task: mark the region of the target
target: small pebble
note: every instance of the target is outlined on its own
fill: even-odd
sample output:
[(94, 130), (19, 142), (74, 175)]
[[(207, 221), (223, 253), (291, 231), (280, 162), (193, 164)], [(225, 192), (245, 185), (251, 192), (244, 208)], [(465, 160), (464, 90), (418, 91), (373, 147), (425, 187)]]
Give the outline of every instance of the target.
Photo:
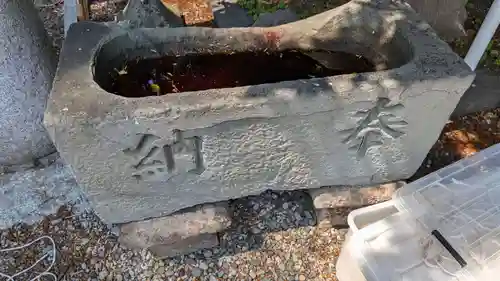
[(207, 270), (208, 269), (208, 265), (206, 264), (207, 263), (201, 262), (200, 261), (199, 268), (203, 270)]
[(261, 230), (257, 227), (253, 227), (252, 226), (251, 231), (253, 234), (257, 234), (261, 233)]
[(296, 221), (301, 221), (302, 219), (302, 215), (301, 217), (300, 213), (296, 212), (294, 214)]
[(201, 276), (202, 272), (199, 268), (193, 268), (191, 271), (191, 273), (193, 277), (197, 277)]
[(108, 272), (104, 270), (105, 271), (102, 271), (100, 272), (98, 278), (100, 279), (98, 280), (102, 280), (106, 279), (107, 275), (108, 277)]

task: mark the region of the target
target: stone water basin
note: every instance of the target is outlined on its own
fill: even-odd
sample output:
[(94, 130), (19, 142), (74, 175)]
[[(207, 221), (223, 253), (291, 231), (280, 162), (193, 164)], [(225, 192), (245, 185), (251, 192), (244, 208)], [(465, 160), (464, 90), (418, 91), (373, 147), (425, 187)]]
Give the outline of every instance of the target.
[(267, 189), (282, 190), (308, 189), (328, 185), (369, 185), (408, 178), (415, 172), (438, 137), (449, 116), (475, 76), (468, 66), (404, 3), (386, 1), (353, 0), (345, 5), (301, 21), (271, 28), (204, 28), (200, 27), (129, 29), (119, 24), (83, 22), (71, 26), (63, 48), (54, 85), (45, 115), (45, 125), (60, 154), (71, 167), (78, 181), (102, 219), (109, 223), (122, 223), (164, 216), (191, 206), (257, 194)]

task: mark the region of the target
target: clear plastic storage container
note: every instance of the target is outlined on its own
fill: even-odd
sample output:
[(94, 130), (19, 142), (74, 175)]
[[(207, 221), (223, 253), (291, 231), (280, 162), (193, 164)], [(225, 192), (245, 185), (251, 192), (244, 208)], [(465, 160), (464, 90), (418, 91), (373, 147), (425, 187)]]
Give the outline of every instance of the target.
[(350, 214), (348, 220), (351, 228), (348, 240), (342, 251), (337, 270), (343, 276), (338, 276), (340, 281), (352, 281), (356, 274), (350, 274), (341, 267), (356, 265), (366, 281), (430, 281), (465, 280), (496, 281), (500, 280), (500, 145), (495, 145), (469, 158), (462, 160), (403, 187), (397, 191), (393, 199), (384, 205), (357, 210)]

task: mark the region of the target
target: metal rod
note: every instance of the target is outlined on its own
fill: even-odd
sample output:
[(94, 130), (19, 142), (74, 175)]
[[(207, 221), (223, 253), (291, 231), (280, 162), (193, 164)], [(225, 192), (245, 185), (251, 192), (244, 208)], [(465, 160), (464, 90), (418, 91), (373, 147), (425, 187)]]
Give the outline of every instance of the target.
[(500, 23), (500, 0), (495, 0), (491, 6), (487, 14), (485, 19), (480, 28), (465, 58), (465, 62), (470, 66), (472, 70), (475, 70), (479, 62), (494, 34)]
[(64, 0), (64, 15), (63, 19), (64, 23), (64, 35), (66, 36), (68, 30), (71, 24), (76, 23), (77, 21), (78, 8), (77, 7), (77, 0)]

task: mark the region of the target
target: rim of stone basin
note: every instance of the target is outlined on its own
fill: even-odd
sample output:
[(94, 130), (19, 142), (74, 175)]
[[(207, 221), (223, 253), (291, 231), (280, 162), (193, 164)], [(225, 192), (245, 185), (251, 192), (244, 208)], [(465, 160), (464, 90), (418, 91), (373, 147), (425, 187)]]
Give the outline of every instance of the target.
[[(329, 95), (342, 95), (357, 87), (369, 94), (371, 89), (383, 88), (386, 98), (398, 97), (402, 92), (393, 93), (390, 89), (404, 86), (407, 81), (402, 78), (411, 73), (412, 77), (423, 80), (454, 76), (460, 77), (468, 75), (472, 72), (459, 56), (452, 52), (448, 45), (437, 37), (429, 25), (420, 20), (409, 6), (398, 2), (388, 3), (383, 1), (353, 0), (337, 8), (297, 22), (270, 28), (234, 28), (226, 29), (194, 27), (172, 28), (150, 28), (128, 29), (122, 25), (86, 22), (73, 25), (70, 31), (61, 55), (61, 59), (52, 94), (53, 99), (60, 95), (86, 96), (81, 102), (60, 105), (60, 108), (73, 112), (86, 112), (86, 116), (103, 117), (100, 113), (95, 114), (95, 106), (109, 104), (130, 109), (105, 117), (107, 121), (120, 120), (124, 117), (137, 118), (163, 115), (174, 108), (182, 105), (198, 105), (209, 96), (211, 107), (228, 106), (237, 100), (253, 97), (253, 107), (261, 103), (255, 98), (283, 100), (290, 96), (325, 95), (326, 102)], [(129, 52), (129, 58), (139, 54), (145, 58), (159, 56), (171, 53), (182, 54), (228, 51), (236, 52), (269, 49), (277, 50), (296, 49), (316, 49), (348, 52), (362, 55), (374, 63), (377, 68), (385, 70), (282, 82), (229, 88), (222, 88), (157, 96), (134, 98), (124, 97), (106, 92), (95, 80), (99, 67), (113, 67), (113, 59), (123, 60), (119, 53)], [(343, 105), (324, 102), (325, 110)], [(108, 61), (99, 65), (99, 58), (107, 55)], [(90, 66), (89, 71), (81, 71), (82, 65)], [(56, 81), (69, 81), (63, 85)], [(274, 112), (274, 116), (279, 116), (280, 112)], [(73, 75), (77, 68), (79, 75)], [(67, 84), (73, 86), (68, 91)], [(376, 96), (368, 96), (372, 101)], [(60, 115), (62, 110), (54, 110)], [(303, 115), (308, 112), (296, 112)]]

